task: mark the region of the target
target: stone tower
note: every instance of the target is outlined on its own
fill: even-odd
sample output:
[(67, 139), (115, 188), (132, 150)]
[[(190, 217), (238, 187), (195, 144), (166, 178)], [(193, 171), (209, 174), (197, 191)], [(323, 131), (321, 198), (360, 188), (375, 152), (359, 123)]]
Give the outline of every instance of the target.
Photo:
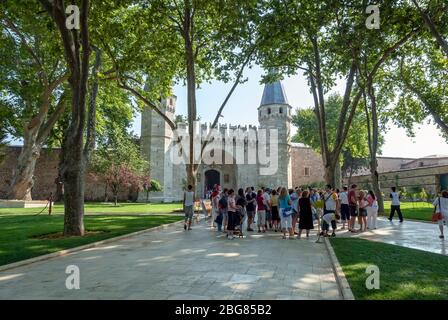
[[(148, 200), (156, 202), (171, 202), (173, 194), (173, 165), (168, 152), (173, 135), (172, 130), (162, 117), (150, 108), (145, 107), (142, 113), (141, 128), (141, 150), (144, 157), (150, 162), (151, 170), (151, 179), (158, 180), (163, 187), (163, 192), (151, 192)], [(163, 112), (172, 120), (174, 120), (177, 97), (173, 95), (172, 97), (162, 100), (161, 104)], [(140, 192), (138, 201), (142, 202), (146, 201), (146, 196), (145, 192)]]
[(291, 122), (291, 107), (288, 102), (282, 83), (278, 81), (266, 84), (264, 90), (261, 102), (257, 112), (261, 129), (266, 129), (269, 135), (269, 129), (278, 129), (278, 169), (275, 174), (266, 176), (260, 175), (259, 180), (261, 185), (272, 187), (284, 186), (289, 188), (292, 187), (291, 158), (290, 154), (291, 146), (290, 138)]

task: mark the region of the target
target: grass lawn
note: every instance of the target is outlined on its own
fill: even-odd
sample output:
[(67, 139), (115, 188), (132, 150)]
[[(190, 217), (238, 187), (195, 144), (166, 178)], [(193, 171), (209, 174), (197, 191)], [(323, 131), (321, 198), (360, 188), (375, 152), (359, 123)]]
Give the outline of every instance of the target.
[[(340, 238), (331, 238), (331, 243), (356, 299), (367, 300), (386, 300), (395, 299), (418, 300), (431, 299), (444, 300), (448, 299), (448, 278), (446, 273), (448, 269), (448, 257), (441, 255), (403, 247), (360, 239)], [(375, 265), (379, 267), (380, 273), (380, 289), (367, 290), (365, 283), (368, 276), (365, 272), (368, 265)]]
[(105, 231), (102, 233), (94, 234), (82, 237), (73, 237), (53, 239), (37, 239), (32, 237), (59, 232), (63, 230), (63, 215), (56, 215), (52, 216), (44, 215), (37, 216), (27, 215), (4, 215), (0, 217), (0, 265), (7, 264), (41, 255), (98, 241), (172, 222), (182, 220), (183, 216), (173, 215), (128, 216), (112, 215), (103, 215), (85, 216), (85, 227), (87, 231)]
[[(401, 210), (403, 214), (404, 218), (419, 220), (430, 221), (432, 216), (433, 211), (433, 207), (431, 203), (423, 202), (401, 202)], [(385, 205), (385, 216), (389, 216), (390, 212), (390, 208), (391, 202), (386, 200)], [(396, 212), (394, 218), (398, 218)]]
[[(85, 203), (85, 212), (88, 213), (124, 214), (134, 214), (139, 213), (143, 214), (154, 213), (170, 213), (177, 209), (182, 209), (182, 203), (166, 203), (156, 204), (148, 203), (150, 204), (142, 203), (119, 203), (119, 206), (115, 207), (113, 203), (92, 203)], [(11, 214), (17, 215), (18, 214), (37, 214), (44, 208), (0, 208), (0, 215)], [(64, 210), (64, 205), (61, 203), (56, 203), (53, 208), (53, 213), (59, 214), (63, 214)], [(46, 208), (42, 214), (49, 213)]]

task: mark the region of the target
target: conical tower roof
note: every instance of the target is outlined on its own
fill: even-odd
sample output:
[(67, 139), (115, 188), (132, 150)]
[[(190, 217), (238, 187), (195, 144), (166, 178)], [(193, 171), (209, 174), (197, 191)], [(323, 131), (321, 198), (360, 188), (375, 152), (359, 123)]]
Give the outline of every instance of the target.
[(276, 82), (266, 84), (264, 88), (262, 99), (260, 105), (260, 107), (265, 105), (278, 104), (282, 104), (289, 105), (285, 92), (284, 88), (281, 82), (282, 81), (274, 81)]

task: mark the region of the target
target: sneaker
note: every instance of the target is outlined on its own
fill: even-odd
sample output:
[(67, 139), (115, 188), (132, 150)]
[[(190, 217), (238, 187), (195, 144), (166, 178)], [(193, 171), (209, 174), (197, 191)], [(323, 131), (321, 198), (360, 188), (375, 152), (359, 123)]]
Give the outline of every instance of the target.
[(191, 226), (190, 228), (189, 226), (188, 230), (192, 230)]
[(331, 237), (336, 237), (336, 235), (337, 234), (333, 233), (332, 232)]
[(444, 239), (444, 236), (442, 235), (439, 236), (440, 239)]

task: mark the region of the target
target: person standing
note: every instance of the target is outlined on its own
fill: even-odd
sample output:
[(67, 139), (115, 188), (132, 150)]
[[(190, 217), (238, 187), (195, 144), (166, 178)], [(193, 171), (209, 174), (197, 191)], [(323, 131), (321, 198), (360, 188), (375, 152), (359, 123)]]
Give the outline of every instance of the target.
[(214, 188), (214, 189), (210, 196), (211, 204), (212, 210), (211, 208), (212, 214), (212, 219), (211, 228), (214, 228), (216, 223), (217, 222), (215, 222), (218, 211), (219, 193), (217, 186), (216, 184)]
[(283, 239), (286, 239), (286, 232), (290, 233), (289, 234), (289, 239), (293, 239), (294, 234), (292, 230), (292, 210), (291, 206), (292, 202), (287, 190), (284, 186), (280, 191), (279, 200), (279, 204), (281, 224), (283, 235)]
[(291, 199), (292, 215), (292, 225), (293, 233), (296, 234), (296, 227), (299, 216), (299, 208), (298, 204), (300, 193), (300, 191), (296, 191), (290, 188), (289, 193)]
[(246, 196), (243, 189), (241, 187), (238, 191), (238, 194), (236, 198), (237, 214), (237, 218), (236, 225), (238, 225), (240, 229), (239, 228), (241, 236), (242, 234), (244, 221), (247, 215), (246, 212), (247, 201), (246, 200)]
[(391, 190), (390, 197), (392, 201), (391, 205), (391, 209), (389, 219), (389, 221), (392, 221), (394, 216), (395, 212), (397, 212), (399, 219), (400, 223), (404, 222), (403, 221), (403, 218), (400, 206), (400, 200), (401, 196), (399, 192), (396, 191), (396, 187), (392, 187)]
[(280, 218), (278, 204), (278, 196), (276, 190), (272, 190), (271, 199), (271, 204), (270, 202), (272, 216), (272, 220), (275, 233), (276, 232), (278, 232), (280, 227)]
[(342, 224), (343, 224), (342, 228), (344, 231), (345, 227), (346, 222), (349, 226), (350, 222), (350, 213), (349, 209), (348, 192), (348, 187), (344, 185), (343, 190), (343, 191), (339, 193), (339, 199), (341, 216)]
[(254, 231), (251, 226), (254, 221), (255, 212), (256, 206), (256, 196), (252, 191), (252, 189), (248, 187), (246, 190), (246, 199), (247, 203), (246, 207), (247, 215), (247, 231)]
[(270, 204), (271, 197), (270, 194), (270, 190), (267, 188), (264, 189), (263, 197), (265, 206), (266, 218), (265, 230), (267, 230), (269, 224), (269, 228), (272, 229), (272, 218)]
[(228, 189), (226, 188), (225, 187), (221, 195), (221, 197), (219, 203), (221, 210), (222, 214), (222, 218), (223, 232), (225, 233), (227, 228), (228, 220)]
[(266, 210), (265, 201), (263, 196), (263, 192), (262, 190), (258, 190), (256, 199), (257, 205), (257, 221), (258, 231), (259, 233), (264, 232), (262, 233), (266, 232)]
[(306, 190), (302, 192), (301, 196), (298, 201), (299, 211), (299, 229), (297, 239), (301, 239), (301, 235), (303, 230), (306, 230), (306, 237), (309, 238), (309, 236), (310, 230), (314, 228), (313, 221), (313, 215), (312, 210), (311, 201), (309, 197), (309, 191)]
[(441, 197), (436, 198), (433, 204), (435, 207), (435, 212), (441, 214), (441, 218), (438, 222), (439, 228), (441, 233), (439, 237), (440, 239), (444, 239), (444, 223), (448, 225), (448, 191), (444, 190), (443, 192), (442, 190)]
[(356, 218), (358, 215), (358, 210), (357, 191), (357, 185), (355, 184), (354, 183), (348, 193), (349, 208), (350, 220), (349, 224), (348, 229), (351, 232), (355, 232), (355, 228)]
[(364, 191), (359, 191), (358, 206), (359, 210), (358, 215), (358, 221), (360, 225), (360, 229), (359, 230), (360, 232), (368, 230), (367, 229), (367, 209), (368, 203), (366, 199), (366, 195)]
[(185, 219), (184, 226), (184, 230), (187, 230), (187, 223), (188, 225), (188, 230), (191, 230), (191, 226), (193, 217), (194, 195), (194, 193), (192, 185), (188, 185), (187, 190), (188, 188), (188, 190), (184, 192), (184, 202), (183, 200), (184, 207)]
[(228, 204), (228, 212), (227, 233), (227, 238), (231, 240), (235, 239), (234, 238), (234, 232), (238, 217), (237, 218), (237, 213), (238, 209), (236, 204), (234, 191), (235, 190), (231, 189), (228, 192), (228, 200), (227, 198)]
[(378, 204), (376, 197), (373, 191), (369, 190), (367, 197), (368, 206), (367, 207), (367, 229), (376, 229), (377, 227)]
[(338, 202), (338, 196), (333, 190), (331, 185), (326, 185), (326, 191), (323, 197), (324, 199), (324, 211), (322, 219), (323, 220), (322, 227), (322, 236), (328, 236), (328, 232), (331, 223), (332, 229), (332, 237), (336, 236), (335, 232), (336, 230), (336, 210)]

